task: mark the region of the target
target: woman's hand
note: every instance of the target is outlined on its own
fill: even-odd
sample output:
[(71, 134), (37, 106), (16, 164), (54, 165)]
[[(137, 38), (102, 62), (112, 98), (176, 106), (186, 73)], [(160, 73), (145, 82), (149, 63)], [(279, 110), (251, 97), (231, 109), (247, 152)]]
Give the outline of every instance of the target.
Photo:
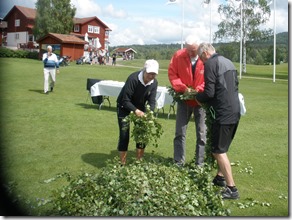
[(135, 113), (138, 117), (140, 117), (144, 116), (144, 112), (138, 109), (137, 110), (136, 108)]

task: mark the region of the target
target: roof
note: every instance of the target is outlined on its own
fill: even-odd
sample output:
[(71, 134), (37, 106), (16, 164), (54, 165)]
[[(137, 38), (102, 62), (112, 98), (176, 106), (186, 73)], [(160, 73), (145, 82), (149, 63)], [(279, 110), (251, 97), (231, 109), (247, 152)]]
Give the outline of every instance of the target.
[(73, 35), (63, 34), (52, 33), (48, 33), (47, 35), (41, 38), (37, 41), (38, 43), (43, 40), (49, 37), (51, 37), (59, 41), (61, 42), (59, 43), (70, 43), (79, 44), (83, 44), (87, 43), (87, 42)]
[(119, 47), (121, 48), (117, 48), (113, 50), (118, 53), (128, 52), (132, 50), (134, 53), (138, 53), (133, 49), (131, 48)]
[[(73, 32), (70, 32), (70, 35), (72, 35), (76, 36), (80, 38), (84, 38), (85, 36), (86, 35), (77, 33)], [(95, 38), (97, 37), (93, 35), (89, 33), (88, 32), (88, 37), (91, 38)]]
[(15, 9), (19, 10), (24, 16), (30, 19), (35, 19), (36, 17), (36, 9), (26, 7), (15, 5), (14, 6), (7, 14), (4, 18), (5, 21), (7, 17), (14, 9)]
[[(3, 20), (6, 20), (6, 18), (15, 8), (19, 10), (20, 12), (24, 14), (24, 16), (25, 16), (30, 19), (35, 19), (36, 17), (37, 10), (33, 8), (24, 7), (22, 6), (14, 5), (10, 11), (7, 14), (4, 18)], [(78, 18), (74, 17), (73, 20), (74, 24), (84, 24), (91, 21), (95, 19), (105, 27), (105, 29), (111, 31), (111, 29), (104, 23), (98, 18), (95, 15), (94, 17), (80, 18)]]
[(91, 17), (81, 18), (74, 17), (73, 19), (73, 23), (76, 24), (84, 24), (89, 22), (93, 20), (96, 20), (104, 26), (106, 30), (112, 31), (111, 30), (105, 23), (104, 23), (98, 18), (95, 16)]

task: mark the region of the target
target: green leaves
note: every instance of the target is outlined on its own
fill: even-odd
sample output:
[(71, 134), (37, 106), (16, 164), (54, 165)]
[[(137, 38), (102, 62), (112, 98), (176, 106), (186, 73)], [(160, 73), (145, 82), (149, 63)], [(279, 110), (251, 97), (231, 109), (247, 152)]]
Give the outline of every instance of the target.
[(213, 156), (212, 155), (212, 149), (211, 145), (212, 135), (212, 131), (211, 131), (213, 120), (214, 122), (214, 116), (213, 118), (212, 112), (208, 105), (204, 104), (202, 107), (205, 109), (206, 115), (205, 122), (207, 129), (206, 139), (205, 152), (205, 163), (211, 166), (211, 167), (215, 167), (216, 163), (216, 162)]
[(234, 202), (237, 206), (238, 208), (243, 209), (249, 208), (257, 206), (267, 207), (271, 207), (272, 204), (268, 202), (261, 202), (257, 200), (255, 200), (251, 198), (246, 198), (244, 201), (240, 202)]
[[(108, 162), (107, 166), (102, 169), (99, 173), (90, 175), (81, 174), (70, 181), (68, 185), (64, 187), (55, 193), (51, 201), (54, 210), (48, 215), (65, 216), (226, 216), (230, 213), (224, 206), (221, 198), (216, 191), (211, 182), (210, 170), (189, 165), (188, 167), (178, 167), (173, 164), (172, 160), (150, 158), (149, 161), (144, 160), (138, 161), (134, 160), (126, 166), (120, 167), (118, 157)], [(194, 179), (192, 175), (197, 175), (198, 178)]]
[(168, 86), (168, 91), (171, 96), (172, 96), (174, 101), (189, 100), (194, 100), (195, 96), (197, 93), (198, 92), (191, 87), (189, 87), (191, 90), (191, 92), (187, 93), (177, 92), (170, 86)]
[(161, 136), (163, 133), (162, 125), (158, 122), (158, 120), (154, 115), (153, 111), (150, 110), (150, 106), (148, 105), (147, 104), (145, 114), (143, 117), (139, 117), (133, 112), (130, 113), (124, 120), (124, 121), (129, 123), (133, 123), (133, 128), (131, 133), (131, 137), (133, 137), (135, 142), (137, 143), (141, 143), (147, 145), (150, 143), (154, 143), (154, 147), (158, 147), (158, 140)]
[(76, 12), (76, 8), (72, 5), (70, 0), (38, 0), (36, 3), (37, 15), (36, 13), (35, 25), (33, 29), (34, 34), (36, 37), (38, 39), (50, 32), (54, 33), (65, 34), (69, 34), (72, 30), (73, 24), (74, 26), (73, 19)]

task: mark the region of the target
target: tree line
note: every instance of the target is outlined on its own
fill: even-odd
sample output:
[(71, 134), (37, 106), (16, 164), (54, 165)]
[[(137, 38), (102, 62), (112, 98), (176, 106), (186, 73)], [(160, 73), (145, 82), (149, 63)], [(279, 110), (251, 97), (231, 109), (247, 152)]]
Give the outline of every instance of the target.
[[(133, 49), (138, 53), (134, 55), (136, 59), (149, 59), (151, 58), (159, 60), (170, 60), (175, 51), (179, 50), (182, 46), (179, 44), (157, 44), (153, 45), (125, 45), (110, 47), (110, 52), (119, 47), (128, 47)], [(246, 62), (249, 64), (261, 65), (273, 63), (273, 35), (264, 40), (250, 41), (246, 41)], [(228, 58), (234, 62), (240, 62), (240, 42), (230, 42), (228, 43), (214, 43), (213, 45), (218, 53)], [(276, 64), (280, 64), (281, 62), (288, 63), (288, 32), (283, 32), (276, 35)]]

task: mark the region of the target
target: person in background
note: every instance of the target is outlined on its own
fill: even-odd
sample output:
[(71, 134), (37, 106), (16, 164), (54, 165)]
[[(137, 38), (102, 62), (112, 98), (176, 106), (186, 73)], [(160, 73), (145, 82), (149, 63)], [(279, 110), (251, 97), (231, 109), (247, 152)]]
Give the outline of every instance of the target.
[[(156, 96), (158, 84), (156, 77), (158, 73), (159, 67), (159, 63), (155, 60), (151, 59), (146, 61), (142, 70), (130, 74), (125, 83), (117, 99), (117, 113), (119, 129), (119, 139), (117, 148), (119, 152), (120, 159), (121, 165), (126, 165), (126, 160), (130, 136), (129, 132), (130, 130), (130, 126), (128, 122), (124, 122), (123, 119), (130, 114), (132, 110), (138, 117), (143, 117), (146, 109), (146, 101), (149, 105), (151, 111), (154, 111), (156, 103)], [(142, 158), (144, 154), (145, 144), (141, 143), (136, 143), (136, 156), (138, 160)]]
[(93, 63), (93, 52), (91, 47), (89, 54), (90, 64), (91, 66)]
[[(171, 59), (168, 69), (168, 75), (172, 88), (177, 92), (187, 94), (193, 91), (203, 91), (204, 87), (204, 66), (202, 61), (198, 58), (197, 51), (199, 44), (197, 38), (194, 36), (188, 36), (185, 41), (186, 47), (177, 51)], [(181, 167), (185, 163), (186, 145), (186, 137), (187, 127), (192, 115), (194, 115), (196, 130), (196, 154), (195, 163), (200, 166), (203, 165), (206, 139), (205, 111), (195, 100), (181, 100), (177, 102), (177, 110), (174, 142), (174, 162)]]
[(42, 60), (44, 64), (44, 92), (45, 94), (49, 94), (49, 85), (50, 87), (50, 92), (53, 92), (56, 80), (56, 72), (59, 73), (59, 62), (57, 56), (52, 51), (52, 46), (48, 45), (50, 46), (47, 46), (47, 53), (44, 53), (42, 59)]
[(198, 54), (205, 66), (205, 90), (196, 94), (195, 99), (200, 103), (206, 103), (209, 108), (213, 111), (213, 120), (211, 130), (211, 151), (218, 164), (218, 169), (217, 174), (213, 180), (214, 185), (222, 186), (225, 187), (221, 194), (224, 199), (237, 199), (240, 197), (233, 178), (231, 166), (227, 154), (230, 145), (235, 135), (240, 119), (240, 107), (238, 95), (238, 81), (236, 68), (230, 60), (222, 56), (217, 54), (213, 46), (207, 43), (203, 43), (199, 45)]
[(106, 51), (106, 63), (109, 63), (109, 55), (110, 57), (109, 51)]
[(112, 65), (116, 65), (116, 53), (113, 53), (112, 56)]

